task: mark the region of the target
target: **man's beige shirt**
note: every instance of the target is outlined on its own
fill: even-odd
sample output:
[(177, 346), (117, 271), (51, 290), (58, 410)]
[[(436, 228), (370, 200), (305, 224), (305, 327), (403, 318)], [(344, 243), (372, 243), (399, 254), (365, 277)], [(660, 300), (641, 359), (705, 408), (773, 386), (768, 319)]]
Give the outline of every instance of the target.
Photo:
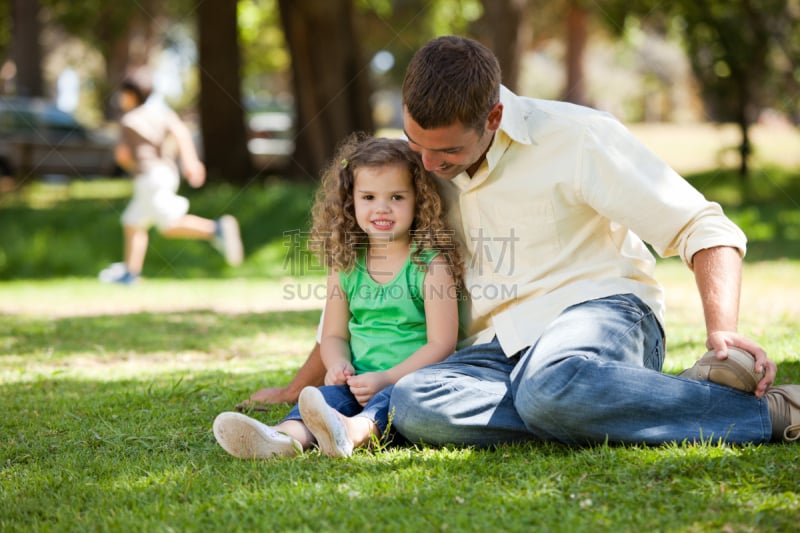
[(634, 293), (649, 305), (663, 325), (665, 307), (662, 287), (654, 278), (655, 259), (642, 241), (649, 243), (661, 257), (679, 255), (691, 269), (694, 253), (714, 246), (732, 246), (745, 253), (746, 239), (742, 231), (725, 216), (717, 203), (707, 201), (701, 194), (636, 139), (612, 115), (565, 103), (520, 97), (502, 87), (503, 118), (485, 161), (472, 178), (464, 173), (440, 185), (448, 211), (448, 220), (464, 247), (467, 265), (466, 285), (470, 296), (464, 315), (465, 344), (489, 341), (496, 334), (505, 353), (510, 356), (535, 343), (548, 323), (572, 304), (615, 294)]

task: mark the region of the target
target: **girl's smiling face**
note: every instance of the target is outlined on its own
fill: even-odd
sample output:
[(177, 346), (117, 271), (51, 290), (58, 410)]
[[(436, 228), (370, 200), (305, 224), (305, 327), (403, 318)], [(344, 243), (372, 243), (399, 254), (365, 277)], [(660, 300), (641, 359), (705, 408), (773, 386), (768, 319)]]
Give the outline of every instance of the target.
[(416, 199), (412, 178), (407, 167), (401, 163), (374, 167), (366, 166), (358, 168), (354, 173), (354, 203), (356, 219), (359, 226), (369, 236), (370, 242), (388, 240), (410, 242), (409, 232), (414, 222)]

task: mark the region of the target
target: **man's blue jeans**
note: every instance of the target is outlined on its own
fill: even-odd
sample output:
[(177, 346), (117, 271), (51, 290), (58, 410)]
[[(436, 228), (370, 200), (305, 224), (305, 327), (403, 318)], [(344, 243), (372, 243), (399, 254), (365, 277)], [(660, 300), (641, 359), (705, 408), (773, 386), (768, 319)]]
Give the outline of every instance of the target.
[(766, 400), (723, 386), (661, 373), (665, 346), (660, 325), (650, 309), (635, 295), (618, 295), (577, 304), (565, 310), (550, 324), (536, 344), (510, 358), (504, 355), (497, 340), (461, 350), (442, 362), (411, 373), (397, 382), (391, 395), (395, 429), (411, 441), (435, 444), (453, 443), (483, 446), (506, 442), (540, 439), (572, 444), (615, 442), (658, 444), (668, 442), (722, 440), (732, 443), (767, 443), (771, 436), (771, 424)]

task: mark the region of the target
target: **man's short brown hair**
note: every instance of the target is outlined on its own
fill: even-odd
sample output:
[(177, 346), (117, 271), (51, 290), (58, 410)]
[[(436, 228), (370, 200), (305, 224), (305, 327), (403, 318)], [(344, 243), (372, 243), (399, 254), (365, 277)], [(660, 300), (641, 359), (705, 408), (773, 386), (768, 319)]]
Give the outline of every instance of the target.
[(501, 72), (497, 58), (487, 47), (471, 39), (455, 36), (443, 36), (431, 40), (416, 52), (408, 66), (402, 88), (403, 104), (413, 120), (424, 129), (449, 126), (457, 122), (481, 132), (492, 108), (499, 100)]

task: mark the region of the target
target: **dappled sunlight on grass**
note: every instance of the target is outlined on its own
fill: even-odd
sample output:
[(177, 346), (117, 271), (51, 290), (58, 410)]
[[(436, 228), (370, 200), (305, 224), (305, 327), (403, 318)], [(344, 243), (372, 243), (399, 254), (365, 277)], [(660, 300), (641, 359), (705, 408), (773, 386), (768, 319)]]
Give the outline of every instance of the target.
[(219, 370), (242, 371), (255, 368), (267, 372), (299, 365), (314, 342), (319, 315), (318, 311), (279, 312), (254, 314), (229, 314), (199, 311), (180, 313), (141, 313), (125, 315), (52, 319), (9, 317), (0, 327), (0, 344), (6, 354), (0, 357), (0, 377), (4, 383), (45, 379), (81, 377), (100, 380), (145, 379), (162, 374)]
[(74, 179), (61, 182), (32, 181), (22, 188), (11, 193), (7, 193), (0, 196), (0, 207), (27, 205), (37, 209), (45, 209), (54, 207), (61, 203), (77, 200), (107, 200), (128, 199), (132, 194), (132, 180), (127, 178), (90, 180), (89, 181)]
[(170, 376), (212, 371), (223, 371), (232, 375), (251, 373), (268, 374), (282, 371), (293, 373), (303, 362), (308, 353), (301, 351), (309, 346), (308, 340), (283, 345), (278, 341), (270, 342), (280, 353), (251, 357), (245, 360), (235, 357), (223, 359), (200, 352), (159, 352), (143, 354), (139, 353), (102, 358), (95, 354), (81, 354), (57, 361), (40, 360), (32, 363), (31, 358), (7, 356), (0, 363), (0, 380), (4, 383), (27, 382), (39, 382), (44, 379), (71, 379), (78, 378), (108, 382), (132, 379), (144, 380), (166, 375)]
[[(800, 268), (800, 261), (779, 261), (746, 263), (743, 272), (743, 286), (740, 310), (740, 332), (751, 337), (762, 345), (776, 362), (795, 361), (798, 357), (797, 352), (787, 348), (796, 341), (797, 326), (800, 321)], [(667, 307), (666, 317), (667, 356), (664, 366), (664, 371), (676, 373), (693, 364), (705, 351), (705, 330), (702, 308), (692, 274), (679, 260), (671, 259), (657, 263), (656, 275), (665, 287)]]
[(0, 313), (35, 316), (64, 317), (98, 316), (155, 312), (159, 313), (204, 310), (232, 314), (287, 310), (322, 309), (324, 293), (307, 289), (325, 283), (324, 278), (286, 278), (271, 280), (245, 278), (215, 279), (145, 279), (135, 286), (105, 285), (94, 279), (64, 279), (15, 281), (0, 283)]
[[(640, 530), (661, 529), (666, 511), (672, 524), (691, 524), (703, 530), (757, 523), (767, 528), (785, 528), (798, 513), (796, 447), (733, 446), (709, 444), (678, 444), (654, 447), (597, 445), (578, 449), (545, 443), (505, 445), (489, 449), (465, 447), (389, 446), (378, 453), (361, 449), (349, 460), (333, 460), (311, 450), (299, 458), (244, 462), (230, 457), (214, 442), (210, 425), (218, 412), (228, 410), (248, 392), (281, 376), (275, 370), (236, 373), (201, 365), (197, 368), (150, 375), (135, 372), (127, 380), (109, 376), (75, 377), (59, 374), (33, 382), (3, 383), (4, 409), (15, 414), (2, 422), (7, 439), (0, 448), (1, 477), (16, 504), (6, 509), (15, 524), (35, 520), (65, 527), (88, 523), (99, 529), (158, 529), (158, 523), (235, 524), (240, 528), (258, 530), (267, 521), (283, 530), (336, 529), (342, 522), (342, 509), (359, 509), (359, 513), (347, 512), (347, 530), (370, 529), (378, 519), (394, 528), (413, 528), (422, 523), (434, 530), (471, 530), (475, 524), (500, 530), (534, 530), (543, 523), (557, 523), (565, 530), (582, 530), (600, 523)], [(290, 408), (286, 404), (253, 416), (267, 423), (276, 423)], [(272, 329), (266, 337), (282, 343), (283, 333)], [(288, 319), (306, 320), (299, 313)], [(198, 322), (207, 324), (206, 314)]]

